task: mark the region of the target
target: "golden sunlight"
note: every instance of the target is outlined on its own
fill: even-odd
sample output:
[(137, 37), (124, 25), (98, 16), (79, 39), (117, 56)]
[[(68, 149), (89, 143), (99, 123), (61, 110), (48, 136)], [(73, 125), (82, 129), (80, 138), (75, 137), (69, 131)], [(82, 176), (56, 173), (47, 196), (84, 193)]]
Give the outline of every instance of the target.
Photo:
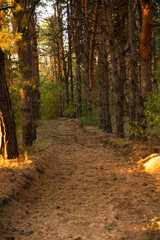
[(160, 154), (156, 154), (154, 153), (145, 158), (144, 159), (142, 158), (137, 162), (137, 166), (135, 166), (131, 169), (126, 170), (131, 173), (135, 171), (146, 172), (151, 174), (155, 173), (157, 174), (158, 172), (160, 176)]
[(145, 161), (144, 166), (146, 172), (152, 173), (157, 171), (160, 170), (160, 155), (156, 154), (152, 154), (145, 159), (143, 160)]
[(27, 158), (29, 157), (26, 157), (26, 152), (25, 154), (25, 158), (23, 159), (20, 158), (16, 159), (18, 158), (14, 159), (4, 159), (1, 155), (0, 158), (0, 168), (17, 168), (22, 169), (28, 167), (28, 165), (29, 165), (33, 162)]
[(159, 218), (155, 217), (150, 221), (150, 225), (149, 223), (146, 227), (142, 227), (142, 230), (146, 231), (147, 230), (153, 230), (151, 231), (155, 230), (153, 231), (158, 230), (160, 230), (160, 223)]

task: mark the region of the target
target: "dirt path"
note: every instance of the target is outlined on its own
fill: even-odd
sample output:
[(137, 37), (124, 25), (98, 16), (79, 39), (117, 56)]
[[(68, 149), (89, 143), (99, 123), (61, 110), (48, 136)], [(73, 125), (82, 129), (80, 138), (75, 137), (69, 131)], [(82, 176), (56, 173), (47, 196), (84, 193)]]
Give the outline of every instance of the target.
[[(29, 239), (36, 240), (139, 240), (160, 240), (160, 201), (158, 189), (158, 183), (153, 176), (143, 172), (137, 171), (133, 171), (133, 163), (126, 157), (122, 156), (118, 150), (112, 148), (100, 139), (101, 130), (90, 128), (86, 132), (76, 124), (75, 120), (69, 119), (61, 119), (48, 122), (48, 126), (42, 127), (40, 131), (38, 154), (40, 159), (45, 159), (47, 166), (45, 172), (24, 194), (18, 201), (13, 202), (1, 212), (1, 229), (0, 240), (25, 240)], [(45, 143), (41, 140), (45, 138)]]

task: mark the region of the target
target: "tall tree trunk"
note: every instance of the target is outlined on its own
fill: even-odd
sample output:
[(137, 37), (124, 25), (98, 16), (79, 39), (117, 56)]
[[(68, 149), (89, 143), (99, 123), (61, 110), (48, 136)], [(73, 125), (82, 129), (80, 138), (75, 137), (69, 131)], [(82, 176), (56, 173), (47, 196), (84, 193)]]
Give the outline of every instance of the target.
[(16, 127), (14, 117), (14, 113), (13, 113), (11, 101), (6, 81), (5, 70), (5, 65), (4, 54), (0, 47), (0, 155), (1, 153), (4, 158), (6, 158), (10, 159), (18, 157), (18, 150), (16, 132)]
[(116, 52), (115, 37), (113, 28), (112, 15), (112, 7), (111, 2), (112, 1), (108, 0), (107, 12), (108, 24), (109, 42), (110, 52), (111, 56), (112, 70), (114, 85), (115, 98), (116, 112), (116, 121), (117, 135), (120, 137), (124, 137), (124, 130), (123, 113), (123, 100), (121, 94), (121, 86), (122, 88), (120, 77), (118, 72), (118, 68), (116, 56)]
[(100, 1), (96, 0), (95, 10), (94, 21), (93, 29), (91, 39), (90, 45), (89, 60), (89, 74), (90, 84), (90, 88), (93, 88), (94, 86), (93, 68), (94, 51), (95, 47), (96, 29), (97, 31), (98, 16), (99, 2)]
[(35, 84), (35, 90), (34, 88), (35, 94), (35, 101), (34, 105), (35, 117), (36, 119), (40, 119), (41, 115), (40, 108), (40, 87), (39, 70), (39, 65), (38, 54), (37, 39), (36, 22), (36, 18), (35, 14), (34, 14), (31, 20), (31, 39), (33, 55), (33, 77)]
[(36, 139), (35, 109), (36, 96), (35, 95), (35, 89), (33, 88), (34, 82), (33, 75), (34, 77), (33, 70), (33, 55), (31, 41), (31, 33), (29, 29), (27, 29), (23, 35), (23, 37), (18, 46), (18, 53), (20, 70), (21, 86), (22, 89), (21, 94), (21, 110), (22, 114), (23, 132), (23, 140), (25, 145), (27, 146), (31, 146)]
[(53, 57), (54, 61), (53, 59), (54, 63), (54, 80), (57, 85), (58, 82), (57, 69), (57, 60), (56, 51), (56, 47), (54, 43), (53, 50)]
[(88, 11), (88, 0), (85, 0), (84, 3), (83, 7), (84, 21), (84, 93), (85, 111), (86, 115), (88, 115), (88, 113), (92, 111), (91, 94), (91, 90), (89, 86), (89, 57), (90, 41), (89, 28)]
[(129, 0), (128, 4), (129, 14), (129, 23), (128, 27), (129, 33), (130, 53), (130, 75), (131, 75), (129, 83), (130, 94), (130, 98), (129, 117), (129, 122), (131, 126), (134, 126), (134, 123), (136, 119), (136, 95), (137, 77), (137, 49), (136, 45), (135, 26), (136, 28), (135, 14), (136, 14), (134, 6), (135, 2), (135, 0)]
[(66, 103), (66, 105), (67, 109), (69, 106), (69, 95), (68, 80), (67, 68), (66, 63), (64, 50), (63, 35), (63, 26), (61, 14), (62, 14), (61, 5), (60, 8), (57, 0), (56, 0), (57, 10), (58, 21), (59, 25), (60, 35), (60, 45), (61, 55), (63, 66), (63, 75), (65, 86)]
[(31, 1), (27, 0), (25, 2), (25, 4), (23, 0), (15, 0), (15, 5), (20, 6), (20, 10), (18, 11), (14, 10), (17, 8), (13, 8), (12, 12), (14, 18), (13, 23), (13, 27), (15, 34), (16, 32), (20, 33), (22, 38), (17, 43), (19, 63), (20, 70), (21, 88), (22, 88), (21, 93), (21, 110), (23, 127), (23, 141), (26, 146), (31, 146), (36, 139), (36, 128), (35, 117), (36, 119), (35, 110), (36, 97), (35, 90), (36, 85), (34, 79), (34, 63), (33, 50), (31, 42), (31, 18), (34, 12), (36, 5), (40, 0)]
[(140, 108), (139, 117), (139, 121), (140, 125), (143, 125), (144, 113), (144, 101), (145, 103), (147, 93), (151, 92), (152, 87), (151, 76), (151, 59), (152, 61), (151, 54), (151, 45), (152, 35), (153, 21), (152, 4), (152, 0), (143, 0), (141, 1), (142, 15), (142, 26), (140, 42), (140, 46), (141, 74), (141, 98), (140, 105), (139, 110)]
[[(57, 83), (59, 87), (59, 102), (60, 116), (63, 117), (64, 107), (64, 90), (62, 72), (62, 64), (60, 54), (61, 56), (60, 47), (60, 39), (57, 37), (55, 39), (54, 49), (55, 61), (55, 62), (57, 65)], [(53, 30), (56, 36), (57, 36), (59, 35), (58, 24), (59, 26), (58, 21), (56, 7), (54, 9), (54, 21)]]
[(57, 54), (58, 70), (58, 76), (59, 82), (58, 80), (59, 88), (59, 96), (60, 112), (60, 116), (63, 117), (64, 107), (64, 90), (63, 83), (62, 74), (62, 70), (60, 56), (59, 48), (57, 48)]
[[(141, 4), (141, 0), (135, 0), (136, 2), (136, 26), (137, 26), (136, 28), (138, 37), (138, 41), (140, 41), (141, 32), (142, 28), (142, 13)], [(141, 101), (141, 95), (140, 97), (141, 88), (141, 69), (140, 52), (138, 48), (138, 54), (137, 59), (138, 57), (138, 63), (139, 63), (137, 67), (138, 71), (137, 86), (137, 91), (139, 95), (139, 100), (138, 100), (139, 104)], [(138, 103), (137, 118), (138, 122), (140, 118), (139, 116), (141, 105), (140, 103), (139, 105)]]
[(73, 21), (72, 0), (70, 1), (71, 5), (71, 26), (73, 41), (74, 50), (76, 57), (76, 116), (77, 118), (82, 117), (82, 107), (81, 90), (81, 68), (80, 64), (81, 62), (80, 45), (80, 38), (79, 40), (81, 24), (80, 21), (80, 11), (81, 11), (80, 7), (80, 3), (78, 0), (76, 3), (76, 14), (77, 24), (75, 32), (73, 26)]
[(70, 97), (71, 103), (73, 106), (73, 77), (72, 62), (72, 41), (71, 26), (71, 21), (70, 16), (71, 18), (70, 14), (69, 1), (67, 0), (67, 20), (68, 36), (68, 43), (69, 47), (68, 54), (68, 77), (70, 80)]
[[(123, 108), (124, 102), (124, 85), (126, 81), (126, 62), (125, 55), (126, 53), (125, 48), (126, 44), (125, 29), (125, 17), (119, 16), (119, 28), (121, 33), (119, 37), (118, 50), (118, 59), (119, 77), (119, 89), (118, 93), (120, 101), (119, 102), (119, 113), (122, 119), (125, 117), (124, 116), (124, 106)], [(121, 131), (125, 132), (124, 131), (124, 127), (123, 120), (122, 120)], [(122, 136), (122, 138), (124, 134), (123, 132)]]
[(105, 25), (104, 27), (105, 21), (105, 17), (106, 19), (105, 12), (105, 7), (104, 2), (102, 2), (100, 15), (99, 16), (99, 26), (98, 33), (99, 31), (98, 40), (98, 57), (99, 77), (99, 127), (105, 130), (109, 133), (112, 133), (112, 128), (110, 111), (109, 98), (109, 79), (108, 70), (109, 72), (108, 65), (108, 55), (106, 47), (106, 40)]

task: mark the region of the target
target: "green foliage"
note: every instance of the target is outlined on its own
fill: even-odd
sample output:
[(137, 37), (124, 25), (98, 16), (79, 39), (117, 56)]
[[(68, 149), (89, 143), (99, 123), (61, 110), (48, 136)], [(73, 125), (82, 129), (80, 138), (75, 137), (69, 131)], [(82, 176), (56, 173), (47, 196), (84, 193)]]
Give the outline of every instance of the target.
[(129, 126), (130, 136), (134, 135), (136, 137), (148, 137), (155, 136), (160, 137), (160, 89), (158, 89), (158, 90), (147, 95), (149, 96), (146, 97), (146, 101), (144, 104), (145, 108), (144, 113), (144, 118), (143, 123), (142, 125), (146, 127), (144, 129), (141, 125), (140, 127), (137, 122), (135, 122), (130, 125)]
[(127, 143), (128, 140), (126, 139), (120, 139), (118, 142), (119, 145), (123, 145)]
[(64, 111), (63, 114), (64, 117), (68, 117), (75, 118), (76, 116), (76, 110), (74, 105), (70, 105), (69, 108)]
[(147, 96), (147, 99), (145, 103), (145, 110), (144, 112), (145, 116), (144, 123), (146, 124), (148, 132), (148, 133), (151, 137), (153, 135), (160, 136), (160, 89), (156, 90), (158, 91), (152, 93)]
[(134, 136), (136, 138), (141, 137), (145, 135), (145, 132), (142, 126), (139, 126), (137, 122), (135, 122), (137, 121), (133, 122), (129, 125), (126, 127), (130, 130), (129, 131), (130, 136)]
[(60, 111), (59, 96), (60, 92), (59, 88), (54, 82), (50, 81), (43, 84), (42, 84), (40, 88), (41, 94), (41, 104), (42, 116), (46, 119), (52, 119), (60, 116)]
[(85, 116), (80, 119), (80, 124), (90, 126), (98, 126), (99, 116), (98, 112), (98, 108), (96, 108), (92, 110), (92, 112)]

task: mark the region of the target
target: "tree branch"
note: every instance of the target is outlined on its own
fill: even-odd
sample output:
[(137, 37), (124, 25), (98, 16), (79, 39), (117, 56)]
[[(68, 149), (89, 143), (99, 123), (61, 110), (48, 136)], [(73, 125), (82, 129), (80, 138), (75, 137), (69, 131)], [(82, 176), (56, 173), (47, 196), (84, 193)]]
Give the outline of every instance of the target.
[(16, 7), (13, 6), (8, 6), (0, 8), (0, 11), (11, 9)]

